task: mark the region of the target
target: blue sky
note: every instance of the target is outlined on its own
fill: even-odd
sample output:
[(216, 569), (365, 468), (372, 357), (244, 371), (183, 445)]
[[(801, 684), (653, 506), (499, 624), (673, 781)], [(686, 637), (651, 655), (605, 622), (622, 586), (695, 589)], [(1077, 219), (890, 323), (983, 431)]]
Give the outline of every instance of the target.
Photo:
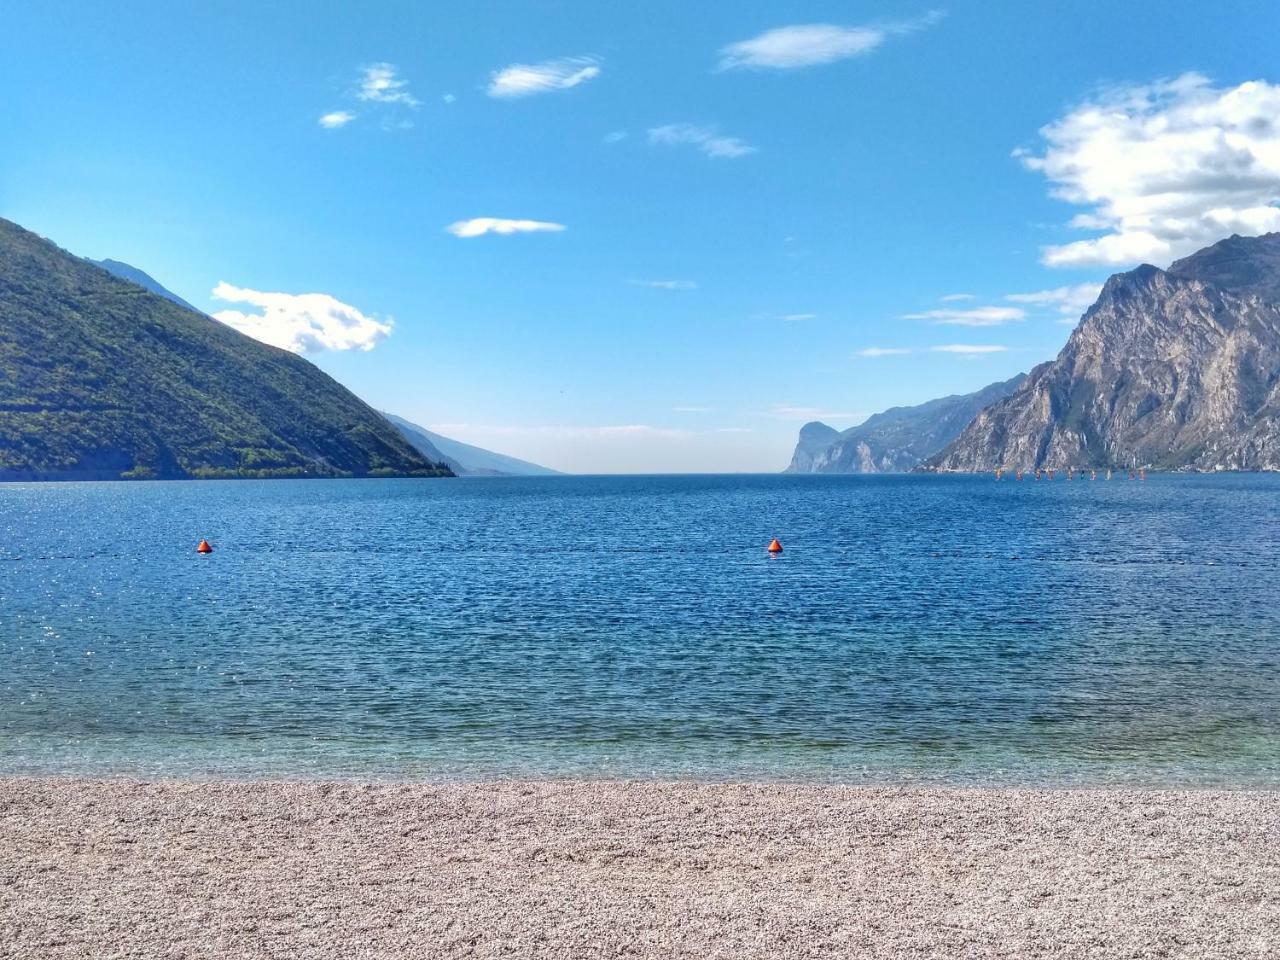
[(1275, 56), (1280, 7), (1274, 3), (975, 3), (467, 3), (208, 3), (192, 14), (158, 2), (11, 4), (0, 32), (0, 213), (84, 256), (120, 258), (145, 270), (194, 304), (257, 336), (298, 349), (371, 403), (464, 440), (574, 472), (780, 470), (802, 422), (816, 417), (843, 428), (882, 408), (980, 388), (1054, 356), (1101, 279), (1146, 259), (1160, 264), (1224, 235), (1280, 229), (1280, 92)]

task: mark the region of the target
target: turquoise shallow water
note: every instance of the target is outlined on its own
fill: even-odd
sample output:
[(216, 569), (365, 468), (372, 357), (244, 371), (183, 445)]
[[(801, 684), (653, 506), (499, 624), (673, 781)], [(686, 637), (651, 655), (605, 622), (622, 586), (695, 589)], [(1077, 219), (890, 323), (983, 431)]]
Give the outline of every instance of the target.
[[(805, 779), (874, 782), (1280, 786), (1280, 478), (1266, 476), (1156, 476), (1147, 481), (1018, 482), (987, 477), (674, 477), (493, 480), (0, 485), (0, 772), (127, 773), (178, 776), (437, 778), (558, 775)], [(776, 534), (787, 549), (774, 559), (763, 548)], [(212, 557), (193, 553), (201, 536), (215, 543)]]

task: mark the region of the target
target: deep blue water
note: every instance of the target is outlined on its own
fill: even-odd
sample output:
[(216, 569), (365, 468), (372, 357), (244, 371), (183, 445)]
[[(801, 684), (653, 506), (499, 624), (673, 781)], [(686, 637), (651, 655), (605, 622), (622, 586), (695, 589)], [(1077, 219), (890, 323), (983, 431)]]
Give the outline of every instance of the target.
[[(0, 485), (0, 771), (115, 772), (192, 776), (445, 778), (495, 775), (797, 778), (865, 782), (1280, 785), (1280, 477), (1246, 475), (1040, 482), (982, 477), (686, 477)], [(763, 549), (775, 534), (787, 548), (778, 558)], [(212, 557), (193, 552), (201, 536), (216, 545)]]

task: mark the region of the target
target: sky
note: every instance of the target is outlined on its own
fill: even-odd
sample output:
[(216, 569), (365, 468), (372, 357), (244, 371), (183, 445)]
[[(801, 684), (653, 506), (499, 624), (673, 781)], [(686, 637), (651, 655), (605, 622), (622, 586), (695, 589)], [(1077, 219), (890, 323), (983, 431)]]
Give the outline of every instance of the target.
[(655, 2), (151, 3), (46, 2), (5, 6), (0, 51), (0, 213), (79, 255), (128, 261), (215, 318), (260, 339), (301, 353), (371, 404), (455, 438), (571, 472), (770, 472), (786, 466), (801, 424), (817, 418), (843, 430), (881, 409), (974, 390), (1053, 358), (1107, 276), (1146, 261), (1160, 266), (1224, 236), (1280, 230), (1280, 3), (1155, 3)]

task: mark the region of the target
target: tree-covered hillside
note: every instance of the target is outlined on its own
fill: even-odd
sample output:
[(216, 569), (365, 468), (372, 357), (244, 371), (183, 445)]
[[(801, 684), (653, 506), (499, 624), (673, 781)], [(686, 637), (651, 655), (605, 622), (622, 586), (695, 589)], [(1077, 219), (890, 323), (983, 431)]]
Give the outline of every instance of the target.
[(448, 467), (428, 462), (382, 417), (333, 379), (299, 356), (259, 343), (211, 319), (119, 278), (0, 218), (0, 479), (64, 479), (401, 476), (448, 476)]

